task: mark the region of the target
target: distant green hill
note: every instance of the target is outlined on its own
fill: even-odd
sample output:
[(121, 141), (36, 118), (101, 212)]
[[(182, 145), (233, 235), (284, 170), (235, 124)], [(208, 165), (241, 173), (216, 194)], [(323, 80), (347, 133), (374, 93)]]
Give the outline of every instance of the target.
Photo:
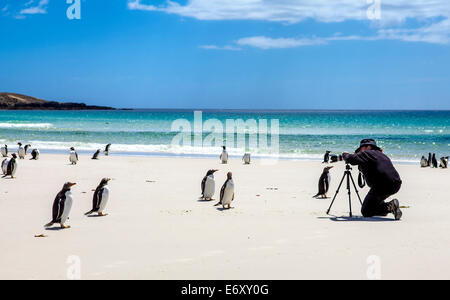
[(115, 109), (110, 107), (96, 106), (89, 106), (83, 103), (74, 103), (64, 102), (48, 101), (24, 95), (12, 93), (0, 92), (0, 110), (113, 110)]

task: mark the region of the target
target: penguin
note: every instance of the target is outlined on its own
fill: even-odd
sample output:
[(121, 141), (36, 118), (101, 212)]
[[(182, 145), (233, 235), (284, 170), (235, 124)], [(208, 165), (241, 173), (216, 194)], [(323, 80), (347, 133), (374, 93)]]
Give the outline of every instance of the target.
[[(4, 178), (8, 176), (11, 176), (11, 178), (16, 178), (13, 176), (15, 176), (17, 169), (18, 165), (17, 160), (17, 156), (14, 152), (12, 155), (12, 159), (8, 160), (6, 168), (6, 172), (3, 177)], [(3, 165), (2, 168), (3, 170)]]
[(243, 160), (244, 164), (249, 165), (251, 162), (251, 154), (249, 153), (245, 153), (242, 160)]
[(227, 179), (221, 189), (220, 196), (220, 201), (214, 206), (222, 205), (224, 209), (231, 209), (231, 202), (234, 200), (235, 196), (235, 187), (231, 172), (230, 171), (227, 175)]
[(5, 158), (7, 159), (4, 159), (1, 166), (2, 170), (2, 174), (5, 175), (7, 175), (7, 169), (9, 162), (9, 158)]
[(92, 158), (92, 160), (98, 160), (99, 158), (99, 156), (101, 151), (99, 148), (94, 154)]
[(326, 199), (327, 197), (327, 192), (328, 192), (331, 181), (330, 169), (334, 167), (333, 166), (329, 166), (329, 167), (324, 168), (322, 175), (320, 176), (319, 183), (318, 185), (319, 189), (318, 193), (312, 198), (317, 198), (321, 197), (322, 199)]
[(78, 160), (78, 156), (77, 152), (76, 152), (74, 147), (71, 147), (70, 150), (69, 160), (72, 165), (76, 165), (79, 159)]
[(429, 166), (428, 161), (425, 157), (426, 156), (422, 156), (421, 160), (421, 164), (420, 162), (422, 168), (428, 167)]
[(93, 206), (92, 210), (84, 214), (88, 216), (94, 213), (98, 213), (98, 216), (107, 216), (107, 214), (102, 213), (105, 209), (109, 199), (110, 189), (109, 191), (108, 182), (112, 179), (108, 178), (103, 178), (100, 183), (96, 189), (93, 196)]
[(429, 153), (428, 160), (428, 167), (431, 167), (432, 161), (432, 155), (433, 154)]
[(201, 188), (202, 194), (201, 199), (205, 200), (206, 201), (210, 201), (214, 200), (213, 198), (215, 191), (215, 182), (214, 175), (218, 170), (213, 169), (215, 170), (209, 170), (206, 175), (203, 179), (201, 183)]
[(25, 153), (25, 157), (28, 153), (28, 149), (32, 148), (31, 147), (31, 146), (32, 145), (28, 144), (24, 146)]
[(226, 146), (223, 146), (223, 150), (220, 156), (220, 161), (221, 159), (222, 164), (227, 164), (228, 162), (228, 153), (226, 149)]
[(104, 152), (105, 156), (109, 156), (109, 155), (111, 144), (107, 144), (109, 145), (106, 145)]
[(56, 224), (60, 224), (61, 228), (64, 229), (70, 228), (70, 226), (66, 226), (65, 224), (69, 217), (73, 202), (73, 198), (71, 188), (77, 183), (66, 182), (61, 191), (57, 195), (54, 201), (52, 211), (52, 221), (43, 227), (48, 228)]
[(31, 153), (32, 158), (29, 160), (38, 160), (40, 155), (40, 151), (37, 149), (33, 149)]
[(0, 151), (2, 156), (4, 157), (8, 157), (8, 146), (6, 145), (3, 146), (5, 147), (1, 147)]
[(449, 168), (448, 167), (448, 163), (449, 157), (442, 157), (440, 160), (440, 166), (438, 167), (445, 169)]
[(19, 142), (18, 144), (19, 148), (18, 149), (18, 153), (19, 159), (24, 159), (25, 157), (25, 150), (22, 146), (22, 143)]
[(438, 168), (438, 162), (436, 158), (436, 154), (433, 154), (432, 159), (432, 167), (434, 168)]
[(329, 163), (330, 159), (330, 155), (331, 151), (326, 151), (325, 156), (324, 154), (324, 159), (322, 163)]

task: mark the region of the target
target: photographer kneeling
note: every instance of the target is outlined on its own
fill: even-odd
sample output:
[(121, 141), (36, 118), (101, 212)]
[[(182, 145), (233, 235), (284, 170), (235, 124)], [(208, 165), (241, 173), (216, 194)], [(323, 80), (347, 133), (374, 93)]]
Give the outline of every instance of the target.
[(394, 214), (396, 220), (400, 220), (402, 216), (399, 201), (395, 199), (388, 203), (384, 201), (389, 197), (397, 193), (400, 189), (402, 182), (398, 173), (390, 160), (377, 145), (375, 140), (371, 139), (366, 139), (361, 141), (361, 145), (353, 155), (346, 153), (343, 154), (343, 159), (348, 163), (352, 165), (358, 165), (365, 178), (368, 185), (371, 189), (365, 199), (361, 210), (363, 217), (386, 216), (390, 213)]

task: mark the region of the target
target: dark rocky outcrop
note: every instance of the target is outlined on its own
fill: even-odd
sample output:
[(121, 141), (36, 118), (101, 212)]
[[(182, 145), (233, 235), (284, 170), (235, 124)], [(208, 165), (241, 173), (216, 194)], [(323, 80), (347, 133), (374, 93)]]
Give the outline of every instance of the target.
[(0, 92), (0, 110), (113, 110), (115, 109), (110, 107), (96, 106), (90, 106), (83, 103), (74, 103), (64, 102), (48, 101), (20, 94)]

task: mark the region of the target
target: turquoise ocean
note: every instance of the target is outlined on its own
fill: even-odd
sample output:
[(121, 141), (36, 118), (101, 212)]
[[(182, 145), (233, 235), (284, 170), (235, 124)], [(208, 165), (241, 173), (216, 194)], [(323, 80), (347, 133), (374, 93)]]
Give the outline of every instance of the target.
[[(253, 111), (208, 111), (203, 111), (203, 121), (214, 119), (221, 121), (224, 127), (228, 119), (234, 120), (267, 119), (270, 126), (270, 120), (279, 120), (279, 147), (280, 157), (284, 159), (321, 159), (325, 150), (330, 150), (334, 153), (354, 151), (361, 139), (369, 137), (376, 139), (388, 155), (397, 161), (416, 161), (429, 152), (437, 153), (439, 157), (450, 155), (450, 111)], [(172, 145), (172, 140), (180, 132), (171, 130), (174, 120), (185, 119), (193, 124), (194, 112), (187, 110), (132, 110), (130, 111), (0, 111), (0, 144), (7, 144), (12, 149), (16, 148), (17, 142), (29, 143), (43, 153), (66, 152), (73, 146), (81, 152), (91, 152), (109, 143), (113, 144), (112, 149), (113, 153), (123, 155), (170, 155), (215, 157), (220, 151), (220, 144), (209, 147), (195, 147), (191, 145)], [(255, 157), (271, 156), (263, 150), (248, 149)], [(233, 148), (229, 150), (232, 155), (240, 156), (246, 149)], [(205, 131), (205, 138), (209, 133)]]

